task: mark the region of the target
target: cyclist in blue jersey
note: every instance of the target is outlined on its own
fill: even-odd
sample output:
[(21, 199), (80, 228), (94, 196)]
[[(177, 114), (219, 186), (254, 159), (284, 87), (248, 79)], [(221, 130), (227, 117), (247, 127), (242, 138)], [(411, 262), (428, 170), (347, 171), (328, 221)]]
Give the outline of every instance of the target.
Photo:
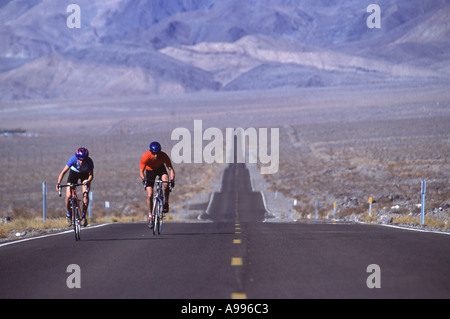
[[(89, 152), (86, 148), (82, 147), (76, 150), (75, 156), (71, 157), (59, 175), (56, 187), (57, 191), (59, 191), (59, 187), (65, 174), (69, 171), (67, 182), (67, 184), (77, 184), (79, 180), (81, 180), (83, 195), (82, 221), (81, 219), (82, 226), (87, 226), (86, 212), (89, 204), (89, 198), (88, 194), (90, 189), (90, 184), (94, 177), (94, 164), (92, 160), (89, 156)], [(71, 196), (71, 192), (69, 187), (67, 187), (65, 202), (67, 209), (67, 214), (66, 219), (69, 226), (70, 226), (72, 222), (70, 204), (69, 200)]]

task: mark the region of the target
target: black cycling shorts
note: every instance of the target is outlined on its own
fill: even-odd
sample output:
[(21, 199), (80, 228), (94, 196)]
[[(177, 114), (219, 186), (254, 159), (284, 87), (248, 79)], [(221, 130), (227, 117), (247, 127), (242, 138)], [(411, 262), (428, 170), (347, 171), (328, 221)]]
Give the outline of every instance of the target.
[(68, 184), (78, 184), (79, 179), (80, 181), (80, 183), (89, 178), (89, 173), (79, 173), (74, 171), (70, 169), (67, 181)]
[(153, 188), (155, 181), (157, 177), (158, 176), (162, 177), (164, 175), (168, 175), (167, 171), (164, 165), (161, 166), (161, 167), (156, 170), (151, 170), (153, 171), (147, 170), (145, 175), (146, 177), (146, 187), (150, 187)]

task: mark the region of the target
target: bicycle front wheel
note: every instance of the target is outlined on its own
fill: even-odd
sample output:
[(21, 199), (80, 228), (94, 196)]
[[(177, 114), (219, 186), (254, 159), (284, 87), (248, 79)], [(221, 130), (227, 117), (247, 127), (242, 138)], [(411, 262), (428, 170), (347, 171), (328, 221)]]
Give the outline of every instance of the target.
[(72, 214), (74, 231), (75, 235), (75, 240), (78, 241), (81, 239), (80, 236), (81, 224), (79, 210), (78, 206), (74, 206), (73, 204), (73, 210)]
[(158, 218), (157, 224), (158, 230), (158, 234), (161, 234), (162, 230), (163, 218), (163, 206), (161, 202), (159, 206), (158, 214), (157, 218)]
[(153, 210), (153, 234), (156, 235), (157, 231), (159, 215), (159, 209), (160, 203), (157, 199), (154, 203)]

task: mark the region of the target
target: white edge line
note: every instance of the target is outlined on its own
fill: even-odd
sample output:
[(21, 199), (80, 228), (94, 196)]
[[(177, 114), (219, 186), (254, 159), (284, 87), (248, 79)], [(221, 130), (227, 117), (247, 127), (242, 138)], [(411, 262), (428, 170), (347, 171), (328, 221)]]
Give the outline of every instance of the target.
[(399, 226), (383, 224), (367, 224), (370, 225), (376, 225), (388, 227), (400, 229), (414, 231), (430, 233), (442, 234), (446, 235), (450, 235), (450, 233), (449, 232), (435, 231), (431, 230), (427, 230), (412, 228)]
[[(212, 203), (214, 197), (215, 191), (212, 191), (208, 205), (206, 211), (205, 209), (205, 214), (210, 215), (210, 214), (209, 210)], [(222, 184), (224, 172), (225, 170), (228, 166), (226, 168), (222, 170), (219, 183), (220, 183), (219, 189), (220, 190), (216, 191), (220, 193), (222, 190)]]
[[(260, 192), (262, 197), (264, 206), (266, 211), (266, 214), (264, 215), (270, 214), (268, 215), (274, 216), (270, 210), (268, 206), (267, 200), (266, 199), (265, 194), (262, 190), (258, 192)], [(247, 163), (246, 162), (246, 167), (249, 172), (250, 177), (251, 187), (253, 192), (256, 192), (253, 183), (253, 177)], [(263, 222), (266, 222), (267, 219), (265, 215)]]
[[(0, 248), (5, 246), (19, 243), (27, 241), (39, 239), (49, 237), (56, 236), (73, 232), (73, 230), (66, 230), (68, 231), (59, 232), (45, 235), (33, 237), (17, 240), (15, 240), (1, 244), (0, 243)], [(105, 226), (112, 224), (110, 223), (105, 223), (107, 224), (102, 224), (94, 226), (91, 226), (88, 228), (83, 229), (86, 230), (102, 227)]]
[[(274, 216), (270, 210), (267, 203), (265, 195), (263, 191), (260, 191), (262, 197), (266, 212), (266, 215), (269, 214), (270, 216)], [(264, 222), (268, 221), (267, 220), (266, 216), (265, 217), (263, 221)]]
[(212, 192), (211, 197), (210, 195), (210, 200), (208, 204), (207, 209), (205, 211), (206, 214), (209, 215), (210, 215), (209, 209), (210, 209), (211, 204), (212, 204), (215, 192)]

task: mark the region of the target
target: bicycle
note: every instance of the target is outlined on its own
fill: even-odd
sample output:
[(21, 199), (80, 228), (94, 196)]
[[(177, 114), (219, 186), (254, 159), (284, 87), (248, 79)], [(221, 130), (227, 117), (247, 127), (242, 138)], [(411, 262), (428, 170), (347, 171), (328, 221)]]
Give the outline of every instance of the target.
[[(152, 226), (153, 232), (154, 235), (159, 234), (157, 235), (161, 235), (164, 216), (163, 209), (163, 201), (164, 197), (163, 192), (163, 184), (166, 183), (170, 185), (170, 181), (163, 181), (158, 179), (154, 181), (156, 186), (156, 190), (154, 193), (153, 205), (152, 216), (152, 224), (150, 225), (150, 218), (147, 225)], [(168, 189), (171, 191), (171, 188)]]
[(80, 211), (79, 200), (76, 193), (76, 188), (77, 186), (81, 186), (84, 184), (69, 184), (67, 185), (59, 185), (58, 189), (59, 191), (59, 195), (61, 198), (61, 191), (63, 187), (70, 187), (71, 191), (70, 204), (72, 212), (72, 224), (74, 228), (75, 238), (76, 242), (81, 240), (80, 234), (81, 228), (81, 220)]

